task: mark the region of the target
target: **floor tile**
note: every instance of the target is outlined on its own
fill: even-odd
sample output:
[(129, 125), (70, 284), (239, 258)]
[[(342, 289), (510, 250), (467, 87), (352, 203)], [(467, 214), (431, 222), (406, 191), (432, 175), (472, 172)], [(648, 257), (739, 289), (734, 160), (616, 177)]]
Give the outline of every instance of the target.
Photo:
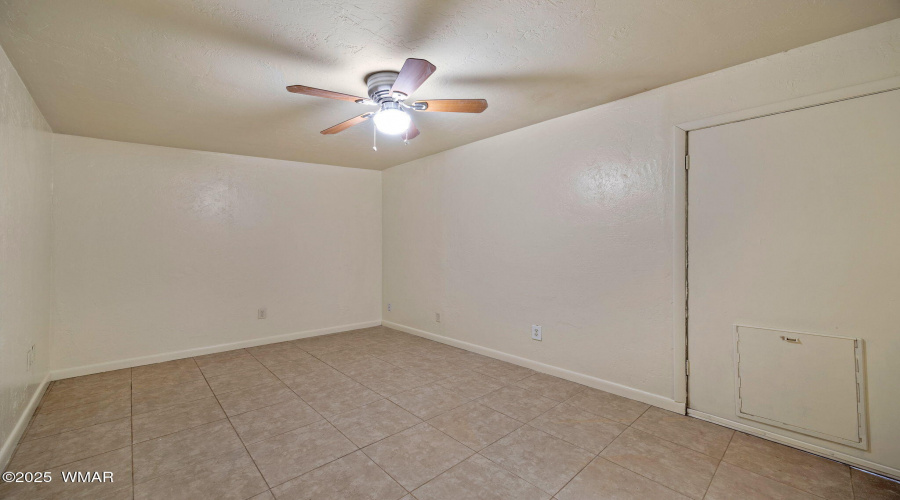
[(350, 411), (333, 416), (328, 420), (356, 445), (362, 447), (421, 423), (420, 419), (388, 400), (380, 400)]
[(734, 432), (730, 429), (694, 418), (657, 408), (651, 407), (633, 423), (632, 427), (654, 435), (719, 459), (723, 457)]
[(312, 359), (310, 354), (292, 345), (281, 343), (274, 347), (268, 346), (263, 346), (246, 349), (255, 359), (266, 367), (303, 360)]
[(169, 387), (177, 385), (186, 386), (201, 386), (206, 384), (206, 380), (202, 373), (197, 367), (193, 368), (167, 372), (145, 377), (135, 379), (132, 383), (132, 393), (137, 394), (148, 393), (165, 387)]
[(309, 499), (324, 500), (396, 500), (406, 495), (406, 490), (361, 452), (357, 451), (273, 488), (273, 492), (278, 500), (305, 500)]
[(224, 498), (270, 500), (277, 498), (381, 498), (417, 500), (448, 498), (550, 498), (568, 500), (592, 498), (833, 498), (900, 498), (900, 485), (800, 451), (521, 367), (380, 326), (66, 379), (51, 383), (26, 428), (9, 470), (113, 470), (116, 483), (0, 484), (1, 498)]
[(607, 499), (628, 500), (687, 500), (688, 498), (651, 480), (608, 461), (598, 457), (583, 470), (555, 496), (560, 500), (603, 500)]
[(330, 384), (314, 391), (297, 392), (317, 411), (327, 417), (348, 411), (382, 399), (382, 396), (347, 377), (336, 379)]
[(352, 364), (370, 357), (369, 351), (364, 348), (355, 347), (332, 351), (316, 355), (318, 359), (338, 369), (343, 366)]
[(371, 356), (377, 356), (387, 354), (396, 350), (393, 346), (381, 343), (373, 343), (366, 345), (366, 349), (367, 353)]
[(377, 392), (383, 396), (388, 397), (419, 387), (430, 384), (440, 379), (432, 374), (416, 371), (405, 370), (386, 363), (391, 368), (383, 368), (376, 371), (370, 371), (356, 377), (355, 379), (372, 390)]
[(241, 348), (235, 349), (213, 353), (205, 355), (195, 356), (193, 359), (197, 362), (198, 366), (208, 366), (229, 359), (241, 357), (244, 357), (250, 353), (246, 350), (248, 349)]
[(698, 499), (702, 498), (715, 472), (719, 461), (708, 456), (635, 429), (628, 428), (599, 455), (604, 458), (687, 496)]
[(128, 385), (132, 377), (132, 368), (116, 370), (58, 380), (54, 382), (54, 387), (61, 390), (75, 390), (92, 388), (107, 387), (118, 385)]
[(475, 369), (479, 373), (492, 377), (506, 383), (514, 383), (538, 372), (516, 365), (496, 360), (492, 360), (491, 362), (487, 363), (482, 366)]
[(467, 375), (451, 377), (440, 381), (439, 384), (464, 396), (472, 399), (481, 397), (504, 386), (504, 384), (498, 380), (488, 376), (477, 373), (471, 373)]
[(428, 422), (434, 427), (474, 450), (478, 451), (498, 440), (520, 427), (522, 423), (497, 411), (475, 402), (470, 402), (446, 413), (433, 418)]
[(586, 388), (565, 402), (572, 405), (611, 420), (630, 425), (648, 409), (650, 405), (629, 399), (606, 392), (591, 388)]
[(162, 385), (154, 385), (141, 389), (135, 388), (132, 392), (132, 414), (136, 415), (172, 406), (213, 396), (213, 393), (204, 379), (196, 379), (188, 382)]
[(521, 380), (516, 383), (517, 386), (553, 400), (560, 401), (565, 401), (587, 387), (576, 383), (543, 373), (536, 373)]
[(754, 473), (737, 467), (722, 461), (704, 498), (710, 500), (813, 500), (817, 497)]
[(598, 454), (610, 443), (627, 428), (625, 425), (608, 420), (570, 405), (563, 403), (551, 409), (528, 424), (532, 426), (593, 453)]
[(150, 500), (163, 498), (167, 500), (191, 500), (205, 498), (242, 500), (266, 491), (268, 487), (245, 449), (240, 448), (206, 460), (191, 462), (182, 468), (156, 477), (148, 481), (136, 484), (134, 488), (134, 500)]
[(594, 458), (593, 454), (541, 431), (528, 426), (524, 426), (481, 451), (482, 455), (551, 495), (558, 491)]
[(349, 363), (345, 364), (340, 367), (340, 372), (355, 379), (360, 377), (365, 378), (366, 373), (379, 373), (395, 369), (396, 367), (374, 356), (367, 356), (362, 359)]
[(134, 368), (132, 374), (132, 387), (139, 390), (158, 385), (164, 385), (194, 381), (203, 379), (203, 375), (193, 358), (188, 358), (156, 364), (143, 366)]
[(292, 341), (293, 345), (303, 350), (312, 354), (323, 354), (332, 351), (340, 350), (351, 346), (347, 341), (328, 335), (313, 337)]
[(317, 394), (341, 384), (346, 384), (354, 381), (350, 378), (326, 364), (316, 361), (322, 365), (322, 367), (318, 367), (311, 371), (305, 372), (300, 375), (284, 375), (277, 373), (277, 375), (285, 384), (302, 397), (313, 396)]
[(477, 400), (482, 404), (523, 422), (528, 422), (558, 404), (558, 402), (514, 386), (506, 386)]
[(39, 409), (39, 413), (48, 413), (75, 406), (108, 401), (130, 396), (131, 384), (130, 380), (108, 379), (89, 384), (71, 386), (67, 387), (59, 384), (60, 381), (55, 382), (43, 398)]
[(243, 448), (243, 445), (227, 420), (221, 420), (150, 440), (135, 444), (133, 448), (134, 472), (134, 480), (136, 484), (173, 472), (193, 464), (213, 459)]
[(859, 499), (884, 500), (900, 500), (900, 482), (887, 479), (855, 469), (851, 469), (851, 473), (855, 498)]
[(444, 361), (426, 360), (425, 365), (418, 368), (414, 368), (408, 371), (429, 376), (436, 380), (464, 376), (473, 372), (468, 368)]
[(440, 379), (434, 375), (422, 372), (406, 370), (377, 359), (377, 363), (367, 361), (368, 369), (364, 370), (360, 363), (341, 367), (342, 371), (352, 377), (353, 379), (385, 397), (392, 396), (436, 381)]
[(184, 358), (165, 362), (145, 365), (132, 368), (132, 381), (146, 381), (151, 379), (176, 373), (199, 371), (199, 368), (193, 358)]
[(312, 356), (306, 358), (270, 365), (267, 368), (280, 379), (285, 381), (297, 378), (304, 378), (322, 373), (332, 373), (337, 372), (332, 367)]
[(364, 453), (389, 474), (407, 490), (415, 489), (471, 455), (471, 450), (426, 423), (423, 423), (363, 448)]
[(128, 417), (121, 419), (20, 443), (7, 469), (12, 471), (45, 470), (129, 446), (131, 439), (131, 421)]
[(276, 381), (247, 389), (221, 394), (216, 396), (223, 409), (228, 416), (234, 416), (245, 412), (295, 399), (299, 399), (297, 395), (280, 381)]
[(352, 452), (358, 448), (328, 422), (324, 420), (262, 441), (249, 444), (247, 448), (270, 487), (278, 485)]
[(225, 414), (214, 396), (141, 414), (134, 417), (132, 422), (133, 428), (132, 438), (134, 443), (141, 442), (226, 418)]
[(261, 440), (311, 424), (323, 418), (307, 404), (298, 398), (237, 415), (230, 418), (232, 424), (242, 441), (247, 444)]
[(22, 441), (55, 435), (60, 433), (127, 417), (131, 415), (131, 399), (130, 395), (123, 394), (118, 397), (102, 400), (97, 402), (63, 408), (52, 412), (41, 412), (36, 415)]
[[(7, 500), (48, 498), (61, 499), (91, 499), (123, 496), (130, 499), (132, 479), (131, 448), (126, 447), (53, 468), (44, 469), (51, 473), (51, 481), (47, 483), (0, 483), (0, 497)], [(112, 482), (64, 482), (61, 472), (97, 472), (112, 472)]]
[(848, 466), (776, 443), (742, 433), (737, 431), (733, 437), (723, 460), (731, 464), (815, 495), (831, 499), (852, 498), (850, 471)]
[(378, 356), (378, 358), (394, 366), (406, 369), (413, 369), (427, 367), (429, 362), (418, 354), (409, 350), (402, 350)]
[(242, 349), (240, 354), (231, 355), (232, 351), (194, 358), (203, 373), (207, 378), (225, 374), (254, 369), (264, 366), (251, 355)]
[(466, 403), (469, 399), (438, 384), (432, 384), (415, 388), (395, 395), (390, 398), (393, 402), (420, 418), (426, 420)]
[(549, 495), (520, 478), (506, 471), (490, 461), (478, 455), (474, 455), (412, 492), (418, 500), (450, 500), (469, 499), (492, 500), (535, 500), (550, 499)]
[(278, 378), (267, 369), (260, 364), (259, 366), (245, 370), (227, 373), (215, 376), (207, 376), (207, 381), (214, 394), (218, 395), (239, 390), (248, 389), (257, 386), (277, 382)]

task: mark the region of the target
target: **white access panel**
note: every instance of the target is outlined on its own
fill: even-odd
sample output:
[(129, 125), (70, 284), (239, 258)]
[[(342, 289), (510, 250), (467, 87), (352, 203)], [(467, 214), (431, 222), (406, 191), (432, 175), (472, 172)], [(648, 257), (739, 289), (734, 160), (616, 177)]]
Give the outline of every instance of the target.
[(862, 352), (860, 339), (783, 331), (735, 325), (736, 409), (738, 416), (856, 447), (866, 448), (864, 380), (862, 376)]
[[(856, 459), (858, 463), (900, 479), (900, 257), (900, 89), (688, 132), (689, 169), (686, 173), (688, 306), (687, 333), (690, 368), (687, 399), (690, 411), (720, 421)], [(740, 414), (735, 407), (735, 324), (862, 339), (865, 416), (863, 442), (846, 441), (848, 424), (816, 422), (808, 407), (825, 403), (790, 384), (801, 383), (818, 394), (816, 369), (811, 365), (792, 375), (759, 379), (772, 389), (783, 389), (778, 408), (763, 408), (764, 400), (742, 391), (742, 399), (752, 396)], [(834, 388), (825, 394), (834, 397), (824, 412), (837, 413), (848, 390)], [(778, 369), (792, 370), (791, 362), (784, 361)]]

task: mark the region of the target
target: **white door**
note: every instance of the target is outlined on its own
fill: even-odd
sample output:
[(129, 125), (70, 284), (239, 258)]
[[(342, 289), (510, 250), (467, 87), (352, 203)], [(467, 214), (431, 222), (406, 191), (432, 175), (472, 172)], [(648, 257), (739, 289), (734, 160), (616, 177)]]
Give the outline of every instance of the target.
[[(690, 161), (688, 207), (689, 288), (688, 353), (690, 362), (689, 407), (698, 412), (747, 425), (900, 470), (900, 89), (770, 116), (689, 132)], [(863, 387), (859, 390), (862, 440), (854, 447), (856, 416), (856, 354)], [(737, 341), (740, 326), (748, 337), (742, 354)], [(740, 389), (740, 364), (752, 386)], [(799, 337), (788, 333), (764, 334), (771, 330), (828, 336)], [(852, 339), (862, 339), (857, 354)], [(822, 340), (835, 337), (846, 342)]]

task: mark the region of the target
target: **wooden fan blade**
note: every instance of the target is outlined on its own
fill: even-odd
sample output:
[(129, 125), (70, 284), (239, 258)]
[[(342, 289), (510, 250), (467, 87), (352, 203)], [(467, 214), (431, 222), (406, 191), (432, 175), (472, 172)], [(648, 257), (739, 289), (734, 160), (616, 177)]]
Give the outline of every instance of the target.
[(299, 85), (294, 85), (286, 87), (289, 92), (313, 96), (356, 102), (364, 99), (365, 98), (315, 88)]
[(353, 126), (363, 122), (370, 118), (375, 114), (372, 112), (368, 112), (361, 115), (354, 117), (329, 128), (321, 131), (320, 133), (324, 135), (336, 134)]
[(391, 92), (399, 92), (409, 96), (425, 82), (436, 69), (434, 65), (427, 61), (422, 59), (409, 58), (405, 62), (399, 73), (397, 78), (392, 87)]
[(410, 122), (410, 125), (407, 133), (405, 137), (406, 140), (411, 140), (418, 136), (420, 133), (416, 126), (413, 122)]
[(487, 108), (487, 101), (483, 99), (444, 99), (442, 100), (425, 100), (413, 102), (413, 107), (417, 108), (421, 105), (425, 105), (424, 109), (416, 109), (419, 111), (436, 112), (450, 112), (473, 113), (480, 113)]

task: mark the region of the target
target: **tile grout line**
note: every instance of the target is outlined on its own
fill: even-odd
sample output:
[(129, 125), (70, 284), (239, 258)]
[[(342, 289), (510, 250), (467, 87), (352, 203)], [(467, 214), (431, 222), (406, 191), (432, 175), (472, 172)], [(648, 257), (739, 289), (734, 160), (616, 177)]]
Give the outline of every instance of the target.
[[(485, 405), (482, 402), (483, 398), (507, 387), (515, 387), (526, 391), (530, 394), (545, 398), (537, 389), (529, 389), (517, 385), (522, 381), (533, 375), (533, 374), (508, 383), (509, 378), (501, 379), (474, 369), (470, 369), (475, 372), (475, 374), (483, 376), (502, 384), (499, 388), (475, 398), (470, 398), (452, 388), (441, 385), (442, 383), (458, 375), (443, 376), (436, 380), (407, 389), (391, 396), (379, 393), (368, 387), (354, 377), (344, 372), (345, 364), (333, 365), (323, 360), (320, 356), (345, 350), (355, 349), (360, 346), (355, 347), (348, 343), (336, 349), (328, 350), (321, 352), (317, 355), (291, 343), (290, 346), (304, 352), (314, 359), (324, 364), (334, 371), (351, 380), (357, 384), (377, 394), (380, 399), (335, 414), (330, 417), (333, 418), (339, 415), (357, 410), (363, 407), (383, 401), (387, 401), (398, 406), (406, 411), (409, 411), (390, 399), (391, 397), (416, 390), (429, 385), (439, 385), (444, 389), (450, 392), (464, 397), (465, 401), (459, 405), (443, 410), (435, 415), (431, 416), (426, 420), (414, 415), (419, 421), (419, 422), (407, 428), (394, 433), (366, 445), (367, 447), (387, 439), (405, 431), (422, 423), (426, 423), (431, 428), (437, 431), (442, 435), (447, 437), (465, 447), (467, 450), (472, 451), (467, 457), (424, 483), (426, 484), (437, 479), (455, 468), (462, 463), (476, 455), (481, 457), (496, 465), (502, 470), (509, 472), (542, 491), (543, 490), (515, 473), (509, 471), (501, 465), (481, 454), (484, 450), (512, 434), (526, 425), (541, 432), (547, 432), (535, 427), (532, 423), (543, 416), (564, 404), (568, 404), (590, 415), (594, 415), (621, 425), (622, 423), (597, 414), (591, 411), (569, 403), (574, 398), (583, 393), (588, 387), (581, 384), (582, 389), (561, 401), (550, 398), (555, 404), (542, 412), (536, 416), (525, 421), (520, 420), (505, 413)], [(516, 428), (500, 437), (483, 447), (479, 451), (475, 451), (451, 436), (432, 425), (429, 421), (451, 412), (470, 403), (475, 403), (490, 409), (502, 415), (509, 417), (521, 424)], [(269, 487), (267, 491), (271, 492), (274, 487), (296, 479), (310, 473), (358, 451), (360, 451), (390, 478), (399, 484), (399, 482), (379, 465), (372, 460), (365, 451), (350, 440), (345, 433), (336, 427), (329, 418), (311, 405), (296, 391), (286, 384), (284, 380), (272, 372), (268, 365), (264, 364), (251, 352), (244, 349), (235, 349), (234, 351), (242, 350), (246, 352), (280, 383), (281, 385), (286, 387), (301, 401), (308, 405), (320, 418), (326, 422), (342, 436), (353, 445), (356, 449), (288, 480), (275, 486)], [(626, 425), (626, 429), (633, 429), (638, 432), (646, 434), (660, 440), (707, 457), (717, 459), (717, 465), (703, 495), (707, 495), (712, 482), (721, 466), (721, 463), (726, 461), (724, 455), (720, 458), (712, 456), (702, 452), (685, 446), (649, 431), (644, 431), (634, 425), (649, 411), (655, 407), (649, 404), (639, 416)], [(129, 418), (131, 441), (128, 446), (131, 448), (132, 474), (132, 496), (134, 496), (134, 445), (139, 443), (134, 443), (134, 420), (135, 416), (134, 411), (134, 379), (132, 370), (129, 367), (129, 393), (130, 413)], [(240, 437), (234, 425), (231, 421), (232, 418), (247, 413), (247, 412), (231, 415), (224, 413), (224, 409), (219, 399), (219, 395), (212, 391), (207, 375), (199, 366), (196, 357), (192, 357), (193, 364), (203, 377), (207, 387), (212, 393), (219, 407), (223, 412), (233, 431), (238, 437), (245, 451), (249, 454), (249, 450), (246, 443)], [(569, 479), (563, 487), (556, 491), (555, 496), (566, 487), (594, 461), (601, 457), (602, 452), (617, 440), (621, 438), (621, 432), (613, 440), (601, 449), (598, 453), (594, 454), (592, 459)], [(26, 429), (26, 434), (43, 407), (45, 398), (54, 388), (58, 389), (55, 380), (49, 384), (32, 416)], [(729, 465), (770, 480), (798, 491), (809, 492), (800, 488), (752, 471), (728, 462)], [(378, 356), (372, 355), (367, 355), (367, 357), (381, 361), (403, 372), (412, 373), (412, 369), (402, 366), (394, 364)], [(117, 420), (113, 419), (107, 421), (95, 423), (43, 437), (46, 438), (57, 436), (66, 432), (71, 432), (87, 428)], [(426, 344), (420, 345), (408, 345), (384, 356), (412, 351), (418, 349), (423, 348)], [(653, 479), (649, 478), (626, 467), (616, 464), (617, 465), (671, 491), (676, 491)], [(114, 451), (122, 450), (117, 448), (114, 450), (108, 450), (89, 457), (83, 457), (68, 463), (72, 463)], [(178, 403), (140, 414), (138, 416), (173, 407), (182, 403)], [(268, 483), (263, 476), (254, 458), (250, 455), (256, 469), (268, 487)], [(574, 443), (570, 443), (566, 440), (547, 433), (549, 435), (580, 449), (584, 449)], [(732, 444), (734, 439), (734, 433), (733, 431), (726, 446), (726, 453)], [(851, 495), (856, 495), (851, 472), (850, 483)], [(58, 411), (85, 405), (90, 403), (84, 403), (77, 405), (58, 409)], [(254, 411), (258, 409), (265, 408), (276, 405), (281, 403), (275, 403), (272, 405), (268, 405), (248, 411)], [(14, 457), (22, 443), (21, 439), (13, 455)], [(400, 486), (412, 496), (412, 492), (401, 485)], [(165, 435), (167, 436), (188, 429), (179, 429), (181, 430)], [(246, 389), (239, 389), (234, 391), (228, 391), (222, 394), (230, 393)], [(443, 355), (435, 355), (435, 359), (441, 359)], [(282, 433), (277, 434), (279, 435), (297, 430), (293, 429)], [(183, 402), (188, 403), (205, 398), (197, 398), (199, 399)], [(259, 384), (247, 389), (251, 389), (265, 384)], [(69, 464), (58, 465), (53, 467), (62, 467)], [(462, 349), (458, 349), (462, 352), (472, 352)], [(274, 345), (282, 343), (278, 342), (273, 344), (265, 344), (268, 345)], [(289, 360), (285, 364), (294, 362)], [(259, 494), (266, 493), (261, 491)], [(355, 338), (347, 340), (354, 340)], [(196, 426), (188, 428), (195, 428)]]
[[(523, 477), (519, 474), (513, 471), (511, 471), (499, 463), (487, 456), (481, 453), (485, 450), (483, 449), (476, 454), (492, 463), (502, 470), (509, 473), (518, 478), (542, 492), (547, 494), (547, 492), (527, 479)], [(551, 494), (549, 495), (552, 497), (555, 495)]]
[[(270, 370), (268, 366), (265, 365), (260, 362), (261, 365), (274, 376), (292, 392), (299, 399), (317, 414), (322, 419), (319, 421), (324, 421), (326, 422), (339, 433), (349, 442), (357, 448), (353, 451), (348, 453), (340, 456), (334, 459), (322, 464), (316, 467), (297, 476), (290, 478), (283, 482), (276, 485), (269, 485), (268, 480), (262, 475), (261, 471), (259, 471), (261, 476), (268, 486), (270, 491), (276, 487), (284, 484), (307, 474), (320, 468), (330, 464), (347, 456), (358, 451), (363, 451), (354, 442), (328, 420), (322, 413), (317, 410), (307, 401), (299, 394), (290, 387), (286, 385), (282, 379), (276, 374)], [(266, 438), (263, 440), (267, 440), (277, 436), (296, 431), (298, 429), (312, 425), (319, 422), (318, 421), (307, 425), (308, 426), (303, 426), (281, 433)], [(256, 463), (249, 451), (250, 450), (246, 448), (246, 444), (244, 444), (246, 450), (248, 454), (254, 462), (255, 466)], [(249, 354), (255, 359), (259, 362), (259, 360), (250, 352)], [(303, 351), (314, 357), (316, 357), (307, 351)], [(239, 434), (238, 436), (242, 443), (244, 443)], [(259, 469), (257, 464), (257, 471)], [(229, 416), (229, 424), (230, 422), (230, 418)], [(235, 433), (237, 434), (236, 428)]]
[[(510, 471), (501, 465), (497, 463), (485, 456), (481, 454), (483, 450), (506, 437), (516, 431), (527, 425), (532, 421), (538, 418), (545, 413), (546, 413), (557, 407), (570, 399), (576, 395), (577, 393), (562, 401), (555, 400), (544, 396), (530, 390), (517, 385), (517, 383), (533, 375), (529, 375), (517, 380), (511, 382), (501, 379), (492, 376), (481, 372), (477, 372), (477, 369), (476, 372), (483, 376), (485, 376), (502, 384), (504, 384), (500, 387), (481, 396), (475, 398), (469, 399), (465, 402), (457, 406), (443, 411), (438, 414), (433, 416), (426, 420), (422, 421), (427, 424), (432, 428), (441, 434), (451, 439), (464, 447), (469, 450), (473, 452), (464, 459), (432, 478), (427, 481), (423, 485), (419, 485), (417, 488), (429, 483), (440, 477), (448, 472), (463, 462), (469, 459), (473, 456), (477, 455), (485, 459), (494, 464), (501, 469), (517, 477), (541, 491), (545, 491), (543, 490), (526, 479), (520, 476), (514, 472)], [(480, 450), (477, 451), (473, 450), (453, 437), (445, 433), (433, 425), (429, 423), (429, 421), (442, 415), (452, 412), (460, 407), (473, 402), (507, 417), (521, 424), (516, 428), (507, 433), (485, 446)], [(526, 422), (524, 422), (503, 412), (487, 406), (480, 402), (481, 399), (485, 397), (506, 387), (513, 387), (521, 389), (527, 392), (549, 400), (553, 401), (555, 404), (543, 412), (531, 419)], [(434, 385), (446, 380), (453, 377), (452, 376), (448, 376), (435, 381), (430, 383), (424, 384), (422, 385)], [(399, 432), (389, 436), (387, 436), (378, 441), (374, 442), (366, 446), (369, 446), (394, 435), (399, 434)], [(412, 391), (423, 386), (417, 386), (417, 387), (409, 389), (398, 394)], [(447, 389), (451, 392), (461, 395), (463, 394), (451, 389)], [(399, 370), (408, 371), (407, 369), (396, 365)], [(412, 494), (412, 490), (407, 490), (411, 496)], [(390, 364), (392, 364), (389, 361), (381, 360)], [(578, 393), (582, 392), (585, 389), (580, 389)], [(364, 450), (360, 450), (368, 457)], [(538, 429), (534, 428), (540, 432), (545, 432)], [(376, 356), (372, 356), (377, 359), (381, 359)], [(337, 367), (332, 367), (339, 371), (340, 371)], [(576, 445), (572, 445), (581, 449), (583, 449)], [(392, 403), (396, 404), (395, 402), (391, 401)], [(586, 463), (585, 467), (588, 465)]]
[[(259, 464), (257, 464), (255, 459), (249, 449), (241, 436), (238, 432), (227, 413), (225, 413), (225, 408), (222, 408), (222, 404), (219, 400), (219, 397), (209, 384), (209, 380), (206, 378), (206, 374), (204, 373), (202, 368), (200, 368), (200, 364), (198, 363), (197, 368), (203, 376), (203, 380), (206, 380), (206, 384), (209, 388), (209, 391), (213, 393), (213, 395), (216, 399), (216, 403), (222, 411), (225, 416), (225, 420), (227, 420), (230, 427), (231, 425), (231, 430), (241, 443), (244, 448), (244, 452), (247, 453), (247, 456), (250, 457), (250, 461), (253, 462), (253, 466), (256, 467), (256, 471), (262, 479), (268, 488), (267, 491), (272, 492), (272, 486), (263, 474), (259, 467)], [(259, 362), (259, 360), (251, 352), (247, 351), (251, 358), (258, 363), (276, 378), (278, 378), (268, 367)], [(194, 359), (194, 363), (197, 363), (197, 359)], [(256, 494), (261, 496), (262, 492)], [(271, 496), (275, 496), (274, 492)], [(246, 497), (251, 499), (252, 497)], [(231, 392), (236, 392), (235, 390)], [(315, 411), (315, 409), (312, 410)]]
[[(604, 457), (600, 456), (603, 452), (624, 434), (624, 431), (599, 452), (594, 460), (597, 458), (601, 459), (650, 481), (655, 484), (674, 492), (679, 495), (691, 498), (684, 493), (680, 492), (641, 473), (633, 470), (623, 465), (617, 463)], [(626, 430), (632, 428), (632, 424), (638, 420), (642, 416), (654, 406), (651, 405), (643, 411), (640, 416), (634, 419), (631, 424), (626, 425)], [(655, 435), (648, 433), (637, 428), (634, 428), (634, 430), (648, 434), (655, 437)]]
[[(626, 427), (632, 428), (638, 432), (652, 436), (655, 438), (691, 451), (720, 461), (724, 459), (724, 452), (722, 458), (691, 448), (687, 446), (651, 432), (634, 426), (630, 424)], [(732, 435), (729, 439), (729, 445), (734, 435), (737, 431), (733, 431)], [(643, 412), (645, 413), (654, 407), (652, 406)], [(687, 418), (693, 418), (685, 415), (681, 415)], [(723, 427), (716, 424), (712, 424), (718, 427)], [(636, 418), (634, 422), (638, 422)], [(662, 411), (668, 411), (667, 409)], [(726, 450), (727, 452), (727, 445)]]
[[(783, 482), (765, 475), (761, 474), (724, 460), (724, 457), (721, 462), (727, 463), (729, 466), (737, 468), (750, 473), (772, 481), (795, 490), (806, 494), (816, 498), (823, 499), (828, 498), (822, 496)], [(851, 490), (852, 488), (852, 478), (851, 480)]]
[[(602, 452), (595, 458), (598, 458), (608, 462), (613, 465), (621, 468), (650, 481), (653, 483), (678, 494), (685, 497), (690, 498), (687, 494), (681, 492), (676, 490), (649, 477), (639, 472), (633, 470), (618, 463), (601, 456)], [(604, 450), (609, 447), (609, 444)], [(610, 445), (613, 443), (611, 441)]]
[[(210, 386), (206, 375), (200, 367), (195, 358), (192, 358), (197, 367), (204, 379), (217, 404), (222, 412), (225, 416), (225, 418), (244, 450), (250, 458), (259, 475), (267, 487), (266, 491), (270, 491), (271, 487), (259, 468), (259, 467), (252, 455), (247, 448), (245, 443), (244, 443), (224, 409), (219, 401), (217, 396)], [(246, 498), (250, 498), (264, 492), (259, 492)]]
[[(367, 447), (371, 446), (377, 443), (387, 439), (403, 432), (411, 428), (415, 427), (424, 423), (434, 430), (456, 442), (468, 450), (473, 452), (462, 460), (456, 464), (432, 478), (427, 481), (423, 485), (441, 476), (464, 461), (470, 458), (475, 455), (480, 455), (478, 451), (471, 450), (471, 448), (460, 442), (451, 436), (443, 432), (439, 429), (428, 423), (428, 420), (433, 419), (450, 412), (462, 406), (471, 402), (477, 402), (480, 397), (478, 398), (468, 399), (462, 404), (449, 409), (444, 410), (438, 414), (431, 417), (427, 420), (421, 418), (413, 414), (414, 417), (419, 418), (420, 423), (398, 432), (382, 438), (365, 446)], [(415, 498), (411, 491), (397, 481), (391, 474), (386, 471), (374, 460), (367, 454), (363, 448), (358, 448), (359, 452), (360, 451), (371, 461), (396, 482), (405, 490), (411, 495)], [(412, 388), (405, 391), (401, 391), (399, 394), (412, 391), (420, 388), (424, 386), (437, 384), (442, 381), (452, 378), (452, 376), (447, 376), (449, 377), (444, 377), (430, 383), (423, 384), (423, 385)], [(342, 372), (341, 372), (339, 368), (331, 365), (327, 362), (318, 357), (311, 353), (310, 354), (318, 359), (324, 363), (327, 364), (337, 371), (343, 375), (348, 377), (358, 383), (353, 377)], [(405, 368), (400, 366), (394, 365), (388, 361), (384, 360), (376, 356), (370, 356), (376, 359), (380, 359), (382, 361), (392, 365), (401, 370), (405, 372), (410, 371)], [(505, 384), (507, 384), (491, 392), (487, 394), (489, 394), (496, 391), (508, 386), (512, 384), (510, 384), (493, 378), (485, 374), (481, 374)], [(507, 435), (510, 434), (519, 428), (521, 428), (521, 425), (514, 430), (499, 438), (494, 442), (498, 441)], [(507, 417), (512, 418), (516, 421), (522, 423), (523, 426), (527, 424), (507, 415)], [(397, 403), (389, 399), (391, 398), (383, 398), (383, 400), (387, 400), (396, 405)], [(467, 397), (453, 390), (447, 389), (456, 394), (465, 397)], [(397, 406), (404, 410), (408, 412), (408, 410), (397, 404)], [(353, 409), (347, 411), (354, 411), (360, 407)], [(337, 430), (343, 434), (338, 428)], [(415, 347), (409, 348), (411, 349), (416, 348)], [(491, 408), (494, 412), (498, 410), (494, 410)], [(422, 486), (420, 484), (417, 488)], [(331, 352), (337, 352), (335, 351), (328, 351)], [(373, 403), (367, 403), (368, 405)], [(498, 411), (498, 413), (504, 414), (502, 413)], [(327, 465), (326, 463), (322, 466)], [(402, 352), (401, 350), (397, 352)], [(361, 406), (366, 406), (365, 404)], [(342, 413), (347, 413), (346, 411)], [(500, 466), (504, 471), (505, 470)]]
[[(595, 454), (591, 460), (577, 472), (560, 488), (550, 496), (554, 498), (580, 474), (585, 469), (598, 458), (603, 451), (619, 437), (623, 433), (619, 433), (616, 438), (611, 441), (598, 452)], [(636, 421), (645, 413), (650, 409), (646, 408), (632, 423)], [(566, 400), (567, 401), (578, 395), (576, 394), (575, 394)], [(573, 443), (569, 443), (579, 448), (584, 449), (579, 446)], [(626, 429), (631, 427), (630, 423), (626, 428)], [(584, 391), (582, 389), (579, 393)], [(529, 423), (528, 425), (530, 425), (530, 421)], [(535, 417), (538, 418), (540, 417)], [(584, 450), (587, 451), (589, 450)]]
[[(365, 452), (364, 447), (357, 446), (357, 450), (355, 451), (360, 451), (370, 461), (374, 464), (380, 469), (397, 484), (408, 494), (412, 495), (411, 491), (404, 486), (393, 476), (389, 473), (379, 464), (370, 456)], [(426, 421), (411, 413), (400, 405), (396, 405), (405, 411), (406, 411), (412, 415), (416, 418), (420, 420), (420, 423), (419, 423), (390, 435), (384, 437), (372, 443), (369, 443), (366, 447), (371, 446), (390, 437), (394, 436), (416, 426), (420, 425)], [(306, 351), (306, 352), (320, 361), (330, 366), (338, 372), (354, 381), (354, 382), (358, 383), (369, 390), (373, 390), (367, 387), (354, 379), (353, 377), (342, 372), (337, 368), (333, 366), (322, 360), (313, 354)], [(357, 445), (339, 429), (331, 423), (328, 419), (323, 416), (328, 423), (333, 427), (347, 439), (355, 446)], [(359, 407), (351, 409), (346, 412), (344, 412), (334, 415), (335, 416), (352, 411), (356, 410), (369, 404), (373, 404), (374, 402), (368, 403)], [(383, 398), (378, 401), (385, 400), (390, 402), (395, 405), (397, 404), (386, 397), (381, 397)], [(381, 359), (376, 356), (370, 356), (376, 359)], [(406, 370), (400, 367), (396, 368), (401, 370), (406, 371)], [(298, 393), (297, 396), (303, 399)], [(382, 360), (384, 362), (390, 364), (389, 362)], [(301, 476), (307, 474), (305, 473), (300, 475)], [(323, 464), (321, 467), (328, 464)], [(335, 352), (334, 350), (330, 352)], [(313, 407), (314, 411), (317, 411), (314, 409)], [(292, 480), (296, 478), (292, 478)], [(309, 471), (307, 472), (313, 472)], [(396, 365), (391, 365), (394, 366)], [(344, 457), (339, 457), (342, 458)], [(315, 470), (317, 469), (312, 469)], [(296, 391), (295, 392), (296, 395)]]
[[(707, 485), (703, 495), (701, 498), (706, 498), (710, 487), (715, 477), (718, 472), (719, 468), (724, 460), (725, 453), (723, 453), (722, 458), (718, 459), (717, 463), (716, 468), (713, 473), (708, 484)], [(732, 433), (729, 439), (729, 441), (725, 448), (725, 452), (726, 452), (732, 441), (734, 437), (734, 433)]]

